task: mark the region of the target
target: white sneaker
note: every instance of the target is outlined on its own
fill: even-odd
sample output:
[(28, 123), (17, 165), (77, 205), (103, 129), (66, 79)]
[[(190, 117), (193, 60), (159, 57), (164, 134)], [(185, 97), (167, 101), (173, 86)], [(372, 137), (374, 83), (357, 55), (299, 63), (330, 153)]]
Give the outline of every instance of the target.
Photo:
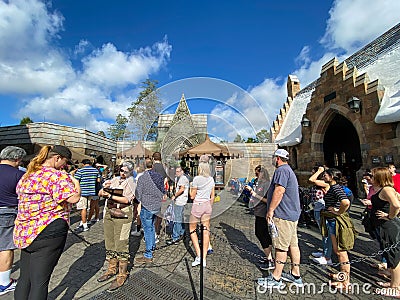
[(159, 243), (159, 236), (157, 235), (155, 235), (155, 243)]
[(324, 265), (332, 265), (332, 260), (330, 259), (327, 260), (326, 258), (322, 256), (323, 257), (316, 258), (312, 258), (313, 261), (319, 264)]
[[(200, 265), (200, 257), (196, 257), (194, 261), (192, 263), (192, 267), (194, 267)], [(206, 267), (206, 260), (203, 260), (203, 267)]]
[(312, 254), (311, 255), (316, 258), (319, 258), (323, 256), (323, 253), (321, 252), (312, 252)]
[(194, 261), (192, 263), (192, 267), (194, 267), (200, 265), (200, 257), (196, 257)]

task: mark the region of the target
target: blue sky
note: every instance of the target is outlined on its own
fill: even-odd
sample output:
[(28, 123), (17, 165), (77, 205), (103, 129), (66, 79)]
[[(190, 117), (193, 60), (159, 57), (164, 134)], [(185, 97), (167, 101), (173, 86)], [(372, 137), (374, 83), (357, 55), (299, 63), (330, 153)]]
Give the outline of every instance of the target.
[(158, 80), (167, 112), (171, 112), (183, 92), (193, 113), (209, 113), (209, 133), (223, 139), (232, 140), (239, 132), (243, 137), (252, 136), (262, 128), (269, 128), (286, 99), (286, 79), (289, 74), (297, 75), (303, 88), (318, 77), (322, 65), (335, 56), (342, 60), (399, 22), (400, 0), (384, 0), (368, 2), (363, 0), (309, 1), (207, 1), (71, 1), (0, 0), (0, 122), (2, 126), (18, 124), (22, 117), (29, 116), (35, 121), (44, 121), (86, 128), (91, 131), (106, 130), (118, 113), (126, 114), (126, 109), (137, 96), (141, 82), (148, 78)]

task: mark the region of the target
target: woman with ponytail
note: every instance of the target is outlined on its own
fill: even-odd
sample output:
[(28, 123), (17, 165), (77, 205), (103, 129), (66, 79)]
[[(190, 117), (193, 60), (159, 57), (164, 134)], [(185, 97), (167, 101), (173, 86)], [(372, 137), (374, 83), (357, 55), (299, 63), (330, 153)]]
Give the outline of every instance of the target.
[(26, 172), (17, 185), (16, 190), (19, 200), (17, 217), (15, 221), (14, 238), (15, 245), (21, 249), (20, 266), (20, 276), (14, 294), (15, 299), (47, 299), (48, 293), (48, 286), (51, 275), (62, 253), (66, 241), (69, 221), (69, 213), (73, 204), (80, 200), (80, 189), (79, 182), (62, 169), (71, 160), (72, 156), (71, 152), (66, 146), (56, 145), (54, 146), (44, 146), (38, 154), (29, 164)]
[(338, 169), (331, 168), (326, 170), (323, 176), (324, 181), (330, 186), (324, 197), (325, 205), (325, 210), (321, 212), (322, 235), (331, 238), (333, 250), (338, 257), (340, 265), (340, 272), (337, 274), (330, 274), (331, 280), (330, 285), (333, 287), (343, 291), (348, 292), (351, 287), (350, 280), (350, 266), (349, 262), (348, 251), (354, 249), (355, 231), (353, 223), (349, 215), (348, 210), (350, 206), (350, 201), (348, 198), (339, 182), (341, 182), (342, 174)]

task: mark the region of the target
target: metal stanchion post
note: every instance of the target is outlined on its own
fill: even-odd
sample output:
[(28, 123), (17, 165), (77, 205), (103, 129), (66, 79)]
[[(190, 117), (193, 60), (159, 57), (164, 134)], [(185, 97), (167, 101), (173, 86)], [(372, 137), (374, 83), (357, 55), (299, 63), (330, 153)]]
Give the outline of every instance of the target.
[(200, 251), (200, 300), (203, 300), (203, 273), (204, 269), (203, 264), (203, 255), (204, 233), (204, 228), (202, 223), (200, 223), (200, 237), (199, 241)]

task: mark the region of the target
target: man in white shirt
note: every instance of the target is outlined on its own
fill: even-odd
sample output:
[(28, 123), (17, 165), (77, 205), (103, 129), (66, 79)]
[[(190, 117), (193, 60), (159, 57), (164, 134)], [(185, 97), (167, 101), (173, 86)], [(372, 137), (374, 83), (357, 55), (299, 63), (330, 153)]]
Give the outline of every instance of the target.
[(188, 200), (188, 196), (189, 182), (188, 178), (186, 177), (181, 167), (176, 167), (176, 190), (175, 194), (171, 198), (174, 202), (174, 219), (172, 239), (165, 242), (169, 245), (179, 242), (183, 237), (185, 232), (184, 225), (184, 208)]

